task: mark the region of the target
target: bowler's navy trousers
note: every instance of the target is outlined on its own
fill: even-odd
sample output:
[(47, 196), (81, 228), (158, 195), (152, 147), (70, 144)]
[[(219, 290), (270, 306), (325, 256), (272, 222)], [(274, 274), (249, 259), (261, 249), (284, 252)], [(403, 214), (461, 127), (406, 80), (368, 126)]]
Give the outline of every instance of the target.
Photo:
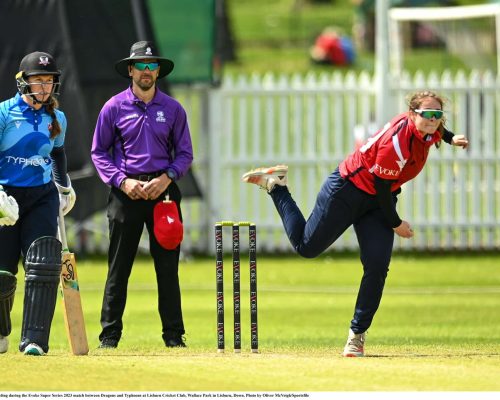
[[(270, 194), (280, 215), (287, 234), (293, 247), (299, 255), (308, 258), (313, 258), (321, 254), (332, 244), (353, 224), (360, 248), (360, 256), (364, 271), (359, 290), (354, 312), (351, 328), (355, 333), (363, 333), (369, 328), (380, 303), (392, 253), (394, 238), (394, 232), (385, 218), (379, 205), (377, 198), (359, 189), (348, 180), (342, 178), (337, 168), (325, 181), (317, 197), (315, 205), (307, 222), (286, 187), (276, 185)], [(397, 195), (392, 195), (395, 203)]]

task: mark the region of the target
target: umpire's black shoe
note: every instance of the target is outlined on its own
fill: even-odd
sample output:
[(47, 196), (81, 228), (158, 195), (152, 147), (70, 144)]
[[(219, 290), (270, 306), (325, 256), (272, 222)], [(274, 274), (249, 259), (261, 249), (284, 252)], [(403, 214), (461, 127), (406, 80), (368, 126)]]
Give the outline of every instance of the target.
[(114, 338), (105, 338), (99, 343), (101, 344), (97, 347), (101, 349), (106, 349), (117, 348), (119, 340)]
[(184, 348), (187, 347), (185, 343), (184, 338), (181, 336), (177, 336), (179, 337), (173, 337), (165, 340), (165, 346), (168, 347), (180, 347)]

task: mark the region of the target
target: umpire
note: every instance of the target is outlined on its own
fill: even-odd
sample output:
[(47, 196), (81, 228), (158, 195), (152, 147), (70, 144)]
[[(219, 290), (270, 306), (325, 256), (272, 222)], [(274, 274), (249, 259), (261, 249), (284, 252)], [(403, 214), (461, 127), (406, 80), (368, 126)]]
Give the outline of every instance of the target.
[(164, 249), (154, 235), (154, 207), (167, 196), (177, 204), (181, 220), (180, 206), (181, 196), (176, 181), (188, 171), (193, 159), (192, 143), (185, 110), (178, 102), (156, 88), (156, 80), (168, 75), (175, 66), (171, 60), (160, 57), (153, 43), (148, 41), (141, 41), (131, 45), (130, 56), (117, 62), (115, 66), (118, 73), (132, 82), (129, 87), (106, 102), (99, 115), (94, 134), (91, 153), (93, 162), (102, 180), (111, 187), (108, 203), (109, 236), (108, 273), (102, 305), (101, 320), (100, 348), (116, 348), (121, 338), (123, 327), (122, 319), (126, 302), (128, 281), (143, 229), (145, 224), (149, 234), (150, 253), (154, 261), (158, 290), (158, 307), (162, 325), (162, 337), (167, 347), (185, 347), (181, 299), (178, 271), (180, 245), (172, 250)]

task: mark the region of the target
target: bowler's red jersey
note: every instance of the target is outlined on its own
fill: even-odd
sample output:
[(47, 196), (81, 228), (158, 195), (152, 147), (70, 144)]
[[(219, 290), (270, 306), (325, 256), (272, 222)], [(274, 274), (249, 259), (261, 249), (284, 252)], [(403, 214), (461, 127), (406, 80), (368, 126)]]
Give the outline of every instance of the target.
[(374, 184), (375, 175), (381, 178), (394, 181), (391, 187), (391, 191), (397, 190), (401, 185), (417, 176), (424, 166), (427, 159), (430, 147), (442, 138), (438, 131), (424, 137), (416, 128), (414, 123), (406, 112), (395, 117), (380, 130), (368, 139), (361, 147), (351, 154), (340, 164), (339, 169), (342, 177), (347, 178), (358, 188), (370, 194), (376, 195)]

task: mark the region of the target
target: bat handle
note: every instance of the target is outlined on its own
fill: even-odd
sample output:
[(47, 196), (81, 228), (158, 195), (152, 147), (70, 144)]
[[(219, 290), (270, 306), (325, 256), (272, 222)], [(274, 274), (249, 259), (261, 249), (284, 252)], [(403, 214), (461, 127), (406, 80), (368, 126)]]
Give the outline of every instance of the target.
[(67, 240), (63, 213), (61, 209), (59, 209), (58, 228), (59, 226), (59, 237), (62, 244), (63, 251), (68, 251)]

